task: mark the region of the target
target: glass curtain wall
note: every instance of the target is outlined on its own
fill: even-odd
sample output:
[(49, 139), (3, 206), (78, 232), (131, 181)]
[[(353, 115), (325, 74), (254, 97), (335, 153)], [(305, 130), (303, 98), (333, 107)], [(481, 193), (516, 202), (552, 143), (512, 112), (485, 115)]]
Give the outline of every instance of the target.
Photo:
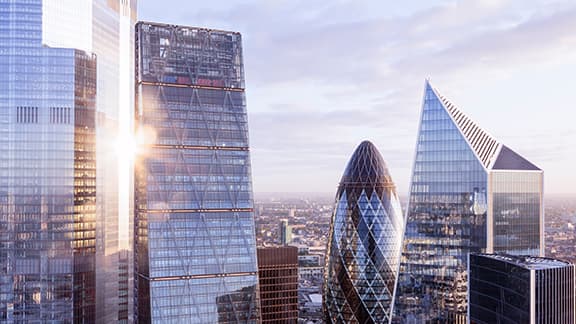
[(129, 236), (131, 162), (119, 157), (115, 145), (123, 132), (130, 134), (130, 122), (133, 111), (133, 49), (133, 23), (135, 19), (136, 2), (121, 0), (11, 0), (0, 2), (0, 169), (0, 194), (2, 201), (0, 217), (0, 264), (0, 321), (7, 319), (28, 321), (32, 319), (47, 322), (96, 321), (107, 322), (129, 319), (129, 315), (117, 304), (131, 301), (127, 296), (120, 301), (118, 295), (125, 291), (126, 278), (131, 272), (118, 261), (120, 249), (127, 251), (130, 247)]
[(90, 53), (72, 48), (53, 48), (42, 46), (42, 1), (0, 1), (0, 63), (0, 297), (0, 322), (23, 322), (70, 323), (74, 321), (95, 322), (95, 273), (96, 153), (95, 149), (96, 57)]
[(404, 221), (396, 189), (383, 158), (372, 143), (364, 141), (358, 147), (351, 158), (344, 172), (336, 197), (336, 204), (332, 218), (325, 274), (324, 297), (324, 310), (327, 323), (387, 323), (391, 322), (394, 291), (396, 284)]
[(137, 80), (137, 132), (147, 134), (144, 151), (136, 162), (135, 234), (138, 313), (138, 322), (255, 323), (259, 320), (258, 281), (248, 133), (241, 46), (241, 37), (239, 33), (142, 22), (136, 26)]
[(407, 225), (405, 233), (398, 288), (396, 310), (403, 320), (421, 323), (431, 319), (448, 320), (466, 314), (466, 261), (468, 253), (479, 251), (486, 243), (486, 213), (487, 173), (444, 108), (442, 103), (430, 86), (427, 84), (424, 101), (411, 186)]
[(466, 319), (467, 299), (467, 258), (469, 253), (478, 252), (540, 255), (543, 250), (542, 170), (497, 141), (480, 128), (426, 82), (425, 92), (412, 177), (406, 229), (404, 239), (395, 308), (397, 321), (410, 323), (439, 322), (464, 323)]

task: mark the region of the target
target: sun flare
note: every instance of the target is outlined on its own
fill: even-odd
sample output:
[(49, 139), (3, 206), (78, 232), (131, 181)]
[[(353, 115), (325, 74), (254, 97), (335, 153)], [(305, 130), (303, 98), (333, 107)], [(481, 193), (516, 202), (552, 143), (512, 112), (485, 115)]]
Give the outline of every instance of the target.
[(127, 133), (123, 133), (118, 135), (114, 144), (116, 154), (118, 158), (130, 161), (135, 161), (136, 158), (145, 154), (149, 145), (153, 144), (156, 138), (156, 135), (153, 129), (147, 128), (140, 128), (135, 134)]
[(122, 134), (117, 137), (115, 144), (114, 142), (115, 150), (116, 154), (118, 158), (133, 161), (138, 151), (138, 144), (135, 136), (128, 134)]

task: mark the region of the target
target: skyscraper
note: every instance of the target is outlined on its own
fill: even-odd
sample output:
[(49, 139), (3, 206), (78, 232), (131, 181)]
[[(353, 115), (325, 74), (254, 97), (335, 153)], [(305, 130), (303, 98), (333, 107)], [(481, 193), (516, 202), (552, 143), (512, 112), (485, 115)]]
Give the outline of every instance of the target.
[(271, 324), (298, 323), (298, 248), (291, 246), (283, 246), (281, 247), (257, 248), (261, 304), (262, 324)]
[(412, 179), (395, 309), (400, 321), (420, 323), (430, 321), (462, 322), (466, 320), (467, 298), (467, 256), (469, 252), (504, 253), (519, 255), (542, 255), (544, 250), (542, 195), (543, 171), (495, 139), (479, 127), (432, 87), (427, 80), (419, 130)]
[(247, 120), (242, 59), (241, 35), (236, 32), (141, 22), (136, 25), (137, 65), (136, 114), (138, 131), (147, 134), (146, 151), (135, 163), (135, 257), (137, 280), (138, 322), (256, 323), (259, 317), (257, 264)]
[(486, 254), (470, 254), (469, 263), (469, 307), (470, 323), (479, 324), (504, 323), (554, 323), (571, 324), (575, 323), (575, 268), (573, 264), (559, 260), (539, 257)]
[[(132, 232), (133, 210), (133, 171), (132, 140), (134, 113), (134, 26), (136, 22), (137, 0), (51, 0), (47, 1), (59, 14), (54, 15), (51, 22), (67, 30), (68, 39), (78, 38), (78, 28), (89, 30), (92, 35), (87, 41), (92, 43), (92, 50), (98, 60), (97, 77), (98, 81), (96, 142), (97, 150), (97, 172), (96, 189), (97, 193), (96, 242), (97, 322), (133, 321), (133, 276), (134, 272)], [(74, 23), (67, 24), (61, 19), (63, 15), (74, 16)], [(128, 296), (123, 296), (126, 292), (124, 284), (128, 285)], [(124, 311), (127, 301), (128, 313)]]
[(328, 323), (386, 323), (391, 321), (394, 291), (397, 277), (404, 221), (400, 204), (393, 181), (382, 157), (374, 145), (365, 140), (358, 147), (353, 154), (343, 174), (336, 196), (336, 203), (331, 223), (325, 275), (324, 300), (324, 309)]
[(135, 15), (135, 1), (0, 0), (0, 117), (0, 214), (0, 321), (85, 322), (118, 320), (118, 268), (103, 267), (118, 257), (120, 219), (128, 226), (129, 198), (122, 196), (120, 190), (122, 175), (112, 144), (120, 132), (119, 121), (124, 113), (130, 121), (132, 94), (122, 89), (123, 80), (128, 90), (131, 79), (131, 20)]
[(280, 244), (283, 245), (289, 245), (292, 239), (292, 229), (287, 219), (283, 219), (280, 221), (279, 228), (279, 232)]

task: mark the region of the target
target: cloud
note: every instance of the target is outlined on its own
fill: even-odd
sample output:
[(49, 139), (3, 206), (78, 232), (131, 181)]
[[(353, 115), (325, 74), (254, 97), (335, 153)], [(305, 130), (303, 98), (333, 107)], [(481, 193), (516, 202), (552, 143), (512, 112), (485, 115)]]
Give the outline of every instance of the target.
[[(228, 5), (213, 6), (217, 9), (184, 9), (180, 15), (188, 20), (211, 26), (218, 24), (243, 32), (245, 60), (248, 81), (254, 86), (264, 87), (290, 80), (299, 81), (315, 80), (336, 86), (353, 84), (359, 87), (374, 87), (380, 84), (393, 82), (399, 87), (421, 79), (427, 75), (447, 74), (479, 65), (497, 69), (503, 67), (512, 59), (516, 63), (540, 56), (544, 57), (552, 50), (573, 44), (576, 21), (576, 6), (530, 0), (519, 1), (489, 0), (437, 2), (425, 7), (420, 7), (410, 14), (401, 16), (386, 16), (386, 6), (372, 1), (262, 1), (232, 2)], [(371, 11), (381, 11), (383, 15), (373, 15)]]
[(543, 17), (535, 16), (528, 20), (506, 29), (490, 31), (465, 40), (453, 43), (448, 47), (439, 51), (423, 54), (403, 60), (394, 67), (399, 71), (408, 71), (414, 73), (427, 68), (430, 72), (439, 73), (449, 73), (456, 70), (473, 68), (479, 65), (491, 69), (501, 69), (525, 64), (556, 63), (560, 62), (546, 62), (546, 58), (551, 58), (551, 52), (559, 51), (571, 55), (576, 47), (576, 37), (573, 32), (576, 28), (576, 8), (567, 11), (557, 12)]
[[(457, 92), (464, 88), (463, 84), (479, 84), (478, 80), (513, 78), (514, 70), (530, 70), (533, 66), (571, 64), (576, 67), (576, 3), (568, 0), (445, 0), (405, 3), (362, 1), (281, 0), (225, 1), (216, 0), (193, 7), (166, 5), (150, 0), (142, 0), (139, 7), (155, 6), (153, 15), (173, 15), (171, 23), (203, 26), (241, 31), (243, 36), (249, 117), (256, 189), (263, 191), (298, 191), (303, 182), (314, 188), (305, 191), (331, 191), (355, 146), (364, 138), (371, 139), (380, 147), (386, 161), (401, 174), (393, 175), (400, 188), (408, 187), (424, 78), (430, 76), (440, 88)], [(562, 142), (560, 137), (550, 133), (534, 153), (547, 151), (541, 158), (552, 156), (569, 157), (571, 151), (563, 144), (557, 147), (547, 143)], [(516, 142), (511, 147), (530, 149), (522, 142)], [(174, 14), (173, 7), (182, 8)]]

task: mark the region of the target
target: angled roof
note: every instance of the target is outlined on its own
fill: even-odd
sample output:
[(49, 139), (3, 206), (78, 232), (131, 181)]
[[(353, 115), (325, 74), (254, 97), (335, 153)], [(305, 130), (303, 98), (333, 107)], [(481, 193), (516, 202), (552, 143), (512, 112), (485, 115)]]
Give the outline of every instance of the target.
[(437, 89), (431, 86), (429, 80), (426, 80), (426, 87), (432, 90), (439, 100), (448, 114), (463, 136), (479, 160), (486, 169), (501, 170), (542, 170), (498, 141), (486, 131), (481, 128), (473, 121), (461, 111), (448, 99), (439, 93)]
[(503, 144), (499, 153), (491, 169), (498, 170), (542, 170), (536, 166)]
[(451, 102), (445, 97), (438, 92), (438, 90), (431, 86), (427, 79), (426, 85), (435, 93), (455, 124), (462, 134), (478, 158), (485, 168), (488, 168), (495, 157), (497, 150), (501, 144), (493, 137), (480, 127), (468, 117), (464, 114)]

